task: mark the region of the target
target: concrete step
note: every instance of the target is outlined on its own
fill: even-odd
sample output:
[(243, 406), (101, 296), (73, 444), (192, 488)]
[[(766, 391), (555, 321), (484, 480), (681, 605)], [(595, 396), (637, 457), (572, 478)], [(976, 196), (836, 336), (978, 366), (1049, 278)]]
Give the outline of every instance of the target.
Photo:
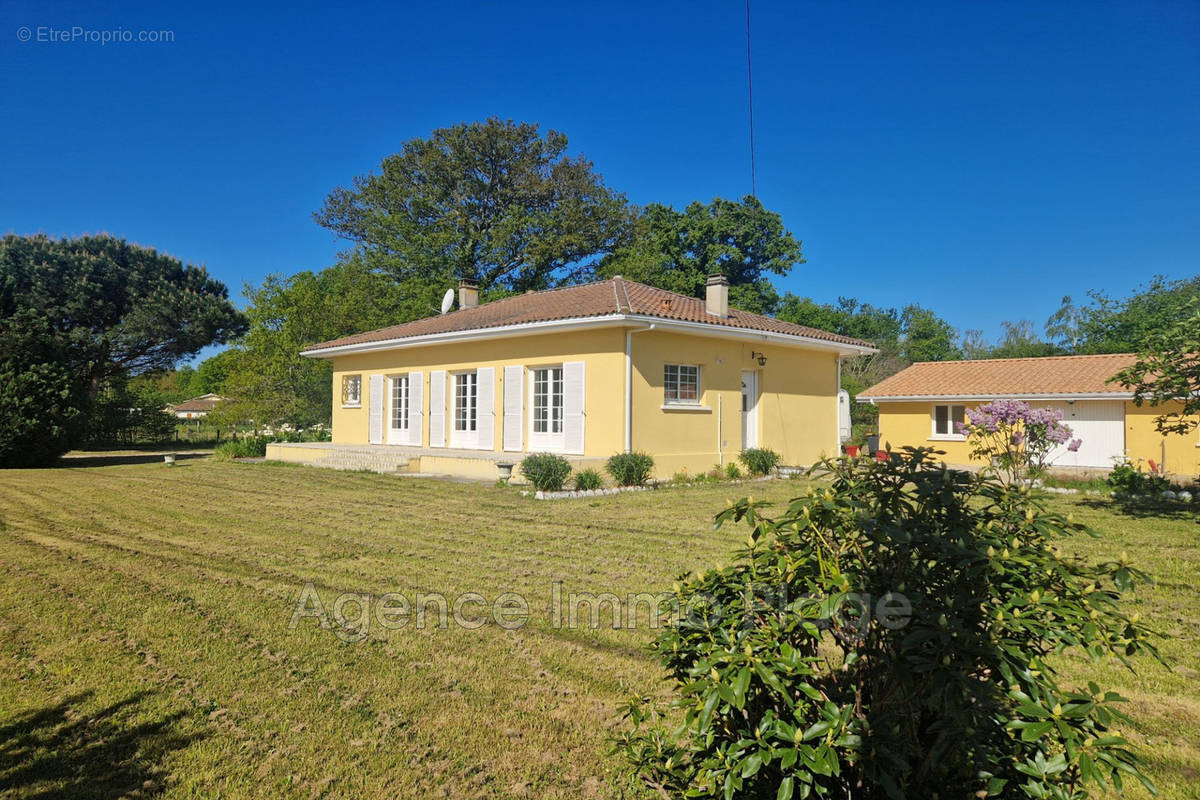
[(410, 457), (379, 454), (358, 454), (339, 452), (314, 461), (311, 465), (326, 468), (344, 470), (367, 470), (383, 474), (407, 472), (412, 460)]

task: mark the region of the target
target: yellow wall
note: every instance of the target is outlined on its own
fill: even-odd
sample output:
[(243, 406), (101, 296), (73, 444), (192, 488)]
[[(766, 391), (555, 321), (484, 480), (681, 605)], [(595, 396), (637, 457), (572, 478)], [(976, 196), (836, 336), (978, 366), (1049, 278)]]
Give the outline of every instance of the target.
[[(786, 464), (809, 464), (837, 451), (837, 356), (831, 352), (794, 349), (652, 330), (633, 333), (633, 449), (648, 452), (656, 459), (655, 476), (667, 477), (682, 469), (695, 473), (735, 459), (742, 448), (741, 415), (741, 371), (756, 370), (760, 376), (759, 445), (778, 451)], [(625, 387), (625, 330), (616, 328), (563, 334), (546, 334), (341, 356), (333, 359), (333, 442), (352, 444), (368, 444), (368, 397), (370, 376), (421, 371), (425, 427), (421, 446), (428, 447), (429, 373), (434, 370), (452, 371), (491, 366), (495, 368), (495, 453), (502, 453), (503, 369), (506, 365), (532, 366), (577, 361), (585, 362), (585, 457), (603, 459), (624, 449)], [(663, 368), (666, 362), (701, 366), (701, 410), (663, 410)], [(362, 375), (362, 407), (344, 408), (341, 401), (342, 377), (348, 374)], [(750, 357), (751, 351), (762, 351), (769, 359), (764, 367)], [(449, 447), (451, 415), (447, 409), (445, 441)], [(527, 423), (523, 443), (530, 451)], [(527, 384), (523, 394), (527, 408), (530, 400)], [(447, 401), (453, 389), (448, 381)]]
[[(422, 446), (429, 445), (430, 372), (435, 370), (455, 371), (495, 366), (494, 413), (494, 452), (502, 449), (504, 365), (557, 365), (567, 361), (583, 361), (585, 365), (585, 396), (584, 455), (606, 457), (622, 447), (624, 426), (623, 399), (614, 403), (614, 396), (623, 398), (624, 372), (624, 332), (612, 329), (560, 334), (548, 334), (421, 347), (342, 356), (334, 359), (332, 424), (334, 443), (365, 444), (369, 443), (367, 402), (370, 375), (387, 375), (410, 371), (422, 371), (424, 423)], [(348, 374), (360, 374), (362, 378), (362, 406), (355, 408), (343, 407), (341, 401), (342, 377)], [(451, 414), (447, 408), (445, 443), (450, 444)], [(454, 388), (449, 378), (445, 392), (448, 403)], [(525, 404), (530, 402), (528, 386), (524, 386)], [(528, 447), (527, 425), (523, 442)]]
[[(741, 409), (741, 374), (743, 370), (759, 373), (759, 446), (779, 451), (785, 464), (807, 465), (837, 451), (837, 362), (835, 353), (742, 342), (728, 339), (703, 337), (654, 330), (633, 333), (634, 394), (633, 449), (650, 453), (656, 460), (656, 475), (665, 478), (682, 469), (695, 473), (735, 459), (742, 448)], [(666, 363), (701, 366), (701, 411), (663, 410), (663, 368)], [(768, 358), (765, 367), (750, 357), (752, 351), (762, 352)]]
[[(1141, 462), (1144, 469), (1151, 460), (1171, 474), (1200, 476), (1200, 432), (1194, 430), (1187, 434), (1164, 436), (1156, 431), (1155, 420), (1162, 412), (1161, 407), (1139, 406), (1127, 401), (1125, 409), (1126, 435), (1126, 453), (1130, 461)], [(1177, 402), (1172, 410), (1176, 410), (1182, 405)]]
[[(1161, 412), (1160, 408), (1147, 406), (1139, 407), (1128, 401), (1125, 405), (1125, 451), (1128, 458), (1135, 462), (1141, 461), (1144, 469), (1151, 459), (1171, 473), (1193, 476), (1200, 474), (1200, 433), (1194, 431), (1185, 435), (1162, 436), (1155, 428), (1154, 420)], [(946, 452), (944, 459), (947, 463), (961, 465), (970, 464), (969, 447), (965, 442), (936, 440), (931, 437), (931, 419), (933, 402), (879, 402), (879, 429), (881, 446), (889, 444), (895, 449), (905, 446), (933, 447)], [(962, 403), (969, 408), (978, 405), (978, 401)]]
[[(906, 446), (919, 447), (931, 447), (945, 452), (943, 459), (947, 464), (964, 465), (972, 463), (969, 453), (971, 447), (960, 439), (946, 440), (934, 438), (932, 434), (932, 408), (934, 404), (929, 402), (879, 402), (879, 432), (881, 449), (888, 446), (896, 450)], [(979, 403), (962, 403), (967, 408), (973, 407)]]

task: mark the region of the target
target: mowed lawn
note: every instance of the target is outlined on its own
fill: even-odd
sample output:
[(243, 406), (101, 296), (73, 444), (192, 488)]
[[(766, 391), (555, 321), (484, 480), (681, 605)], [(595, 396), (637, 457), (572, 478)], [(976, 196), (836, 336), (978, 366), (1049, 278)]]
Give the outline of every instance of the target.
[[(619, 763), (608, 743), (628, 694), (661, 691), (661, 670), (643, 648), (653, 635), (644, 622), (636, 629), (555, 627), (550, 610), (552, 592), (663, 592), (679, 574), (727, 560), (745, 537), (740, 529), (711, 530), (710, 517), (736, 494), (785, 501), (801, 484), (790, 481), (656, 491), (574, 501), (536, 502), (504, 487), (192, 458), (171, 469), (159, 463), (106, 463), (96, 458), (80, 466), (0, 473), (0, 796), (9, 797), (608, 797), (620, 795)], [(1063, 660), (1068, 683), (1094, 679), (1130, 697), (1131, 737), (1139, 744), (1165, 797), (1200, 797), (1200, 519), (1194, 514), (1139, 516), (1119, 513), (1106, 501), (1060, 500), (1106, 535), (1101, 541), (1078, 540), (1069, 546), (1089, 558), (1115, 557), (1123, 550), (1159, 579), (1130, 604), (1172, 637), (1161, 642), (1169, 669), (1139, 657), (1137, 675), (1072, 657)], [(528, 598), (530, 619), (521, 629), (455, 627), (389, 630), (374, 624), (366, 641), (348, 644), (310, 619), (288, 628), (301, 588), (311, 581), (328, 609), (341, 592), (459, 595), (478, 591), (489, 603), (507, 591)]]

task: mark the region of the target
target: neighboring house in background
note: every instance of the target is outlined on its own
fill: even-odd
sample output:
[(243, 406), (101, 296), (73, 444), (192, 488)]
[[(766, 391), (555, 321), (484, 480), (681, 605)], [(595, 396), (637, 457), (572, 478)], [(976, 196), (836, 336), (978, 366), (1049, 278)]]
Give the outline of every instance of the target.
[[(720, 277), (709, 278), (706, 299), (694, 298), (619, 278), (515, 296), (479, 305), (477, 288), (464, 281), (459, 288), (459, 311), (313, 345), (303, 355), (333, 360), (332, 447), (370, 445), (419, 458), (419, 471), (495, 479), (497, 462), (518, 462), (529, 452), (557, 452), (566, 456), (578, 467), (600, 467), (612, 454), (636, 449), (654, 456), (658, 477), (683, 469), (698, 472), (732, 460), (746, 447), (774, 448), (787, 464), (809, 464), (839, 451), (839, 374), (841, 358), (875, 351), (865, 342), (728, 307), (728, 282)], [(271, 445), (269, 458), (319, 462), (320, 450), (299, 445)]]
[(1169, 472), (1182, 475), (1200, 475), (1200, 433), (1164, 436), (1156, 431), (1154, 420), (1164, 409), (1133, 404), (1131, 392), (1107, 380), (1138, 360), (1133, 354), (1094, 355), (916, 363), (859, 394), (857, 401), (872, 403), (879, 408), (879, 440), (895, 449), (903, 446), (933, 446), (945, 451), (948, 464), (970, 464), (969, 446), (961, 434), (956, 433), (955, 423), (964, 420), (965, 410), (996, 399), (1019, 399), (1036, 406), (1061, 409), (1064, 421), (1083, 442), (1077, 453), (1060, 446), (1051, 456), (1055, 466), (1110, 468), (1121, 459), (1154, 463)]
[(217, 405), (227, 399), (212, 392), (198, 397), (190, 399), (178, 404), (167, 407), (168, 412), (180, 419), (197, 419), (202, 418), (215, 409)]

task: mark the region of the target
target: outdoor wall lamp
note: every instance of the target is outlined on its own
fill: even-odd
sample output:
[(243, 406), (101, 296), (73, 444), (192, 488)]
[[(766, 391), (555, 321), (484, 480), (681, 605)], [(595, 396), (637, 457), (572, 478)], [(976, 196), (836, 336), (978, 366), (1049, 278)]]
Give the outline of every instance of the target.
[(764, 353), (756, 351), (752, 351), (751, 358), (757, 360), (760, 366), (764, 366), (767, 362), (767, 358)]

